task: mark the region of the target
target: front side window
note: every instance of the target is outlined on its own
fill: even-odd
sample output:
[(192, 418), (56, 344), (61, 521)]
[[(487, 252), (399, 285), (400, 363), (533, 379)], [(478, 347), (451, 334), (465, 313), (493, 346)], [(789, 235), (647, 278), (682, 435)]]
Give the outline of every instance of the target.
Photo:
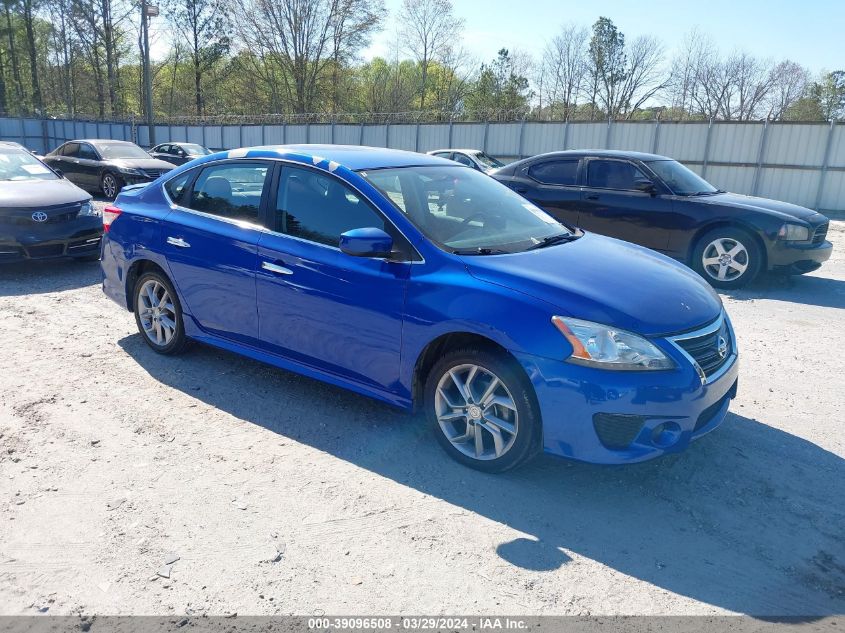
[(480, 153), (475, 154), (475, 158), (483, 164), (486, 168), (491, 169), (499, 168), (504, 166), (504, 163), (493, 157), (483, 152), (478, 152)]
[(98, 157), (93, 147), (85, 143), (79, 144), (79, 149), (77, 154), (78, 158), (86, 160), (98, 160)]
[(538, 207), (495, 180), (480, 172), (455, 166), (424, 166), (373, 170), (361, 173), (379, 190), (432, 241), (445, 250), (461, 254), (493, 254), (503, 252), (517, 252), (533, 248), (559, 236), (574, 236), (572, 232)]
[(280, 178), (277, 198), (275, 227), (279, 232), (318, 243), (337, 247), (342, 233), (357, 228), (378, 228), (386, 231), (384, 218), (356, 193), (336, 179), (308, 169), (293, 167), (285, 167)]
[(454, 161), (466, 166), (471, 167), (475, 167), (475, 166), (471, 159), (465, 155), (460, 153), (455, 153), (453, 159)]
[(645, 162), (675, 194), (685, 196), (711, 194), (719, 192), (718, 189), (696, 174), (688, 168), (674, 160), (658, 160)]
[(630, 162), (617, 160), (590, 160), (588, 166), (587, 186), (591, 187), (621, 190), (635, 190), (637, 180), (650, 180), (642, 171)]
[(48, 180), (55, 180), (59, 177), (38, 159), (25, 150), (11, 149), (0, 149), (0, 181)]
[(211, 166), (202, 170), (194, 184), (189, 199), (185, 205), (190, 208), (224, 218), (258, 224), (261, 198), (269, 167), (266, 163), (235, 162)]
[(560, 160), (543, 162), (533, 165), (529, 168), (528, 175), (535, 180), (544, 184), (564, 186), (573, 186), (577, 184), (577, 179), (579, 160), (575, 159), (573, 160)]

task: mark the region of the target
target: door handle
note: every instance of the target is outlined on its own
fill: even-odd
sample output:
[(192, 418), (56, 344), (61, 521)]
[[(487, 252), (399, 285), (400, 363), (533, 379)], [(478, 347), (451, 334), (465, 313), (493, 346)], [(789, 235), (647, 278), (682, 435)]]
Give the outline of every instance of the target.
[(585, 197), (585, 199), (590, 200), (598, 200), (599, 198), (599, 194), (586, 194)]
[(190, 244), (181, 238), (173, 237), (168, 237), (166, 240), (168, 244), (182, 248), (190, 248)]
[(285, 275), (293, 275), (293, 270), (277, 264), (271, 262), (263, 261), (262, 264), (262, 269), (275, 273)]

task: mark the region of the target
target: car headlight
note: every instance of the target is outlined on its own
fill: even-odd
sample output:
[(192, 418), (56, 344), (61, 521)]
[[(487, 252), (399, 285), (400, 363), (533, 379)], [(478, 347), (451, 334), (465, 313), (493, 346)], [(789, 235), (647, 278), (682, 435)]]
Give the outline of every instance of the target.
[(573, 347), (572, 355), (566, 360), (573, 363), (611, 370), (662, 370), (674, 368), (676, 364), (651, 342), (638, 335), (606, 325), (567, 317), (553, 316), (552, 322)]
[(144, 175), (142, 171), (138, 169), (132, 168), (119, 167), (118, 170), (123, 174), (127, 175), (140, 176)]
[(808, 227), (796, 224), (785, 223), (780, 229), (778, 233), (778, 238), (787, 241), (805, 241), (810, 239), (810, 230)]
[(101, 216), (100, 210), (94, 207), (91, 201), (83, 202), (77, 215), (78, 217), (85, 216)]

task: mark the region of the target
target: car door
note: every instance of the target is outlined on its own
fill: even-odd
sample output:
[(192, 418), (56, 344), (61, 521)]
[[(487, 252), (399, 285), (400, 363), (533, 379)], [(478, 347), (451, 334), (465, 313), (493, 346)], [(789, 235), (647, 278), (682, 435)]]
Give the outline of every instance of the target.
[(266, 197), (272, 163), (265, 161), (233, 160), (216, 163), (189, 171), (169, 181), (166, 187), (174, 203), (172, 210), (164, 220), (162, 236), (164, 251), (175, 283), (185, 304), (184, 308), (199, 328), (216, 336), (248, 344), (258, 344), (258, 319), (256, 309), (255, 274), (257, 263), (257, 245), (263, 229), (262, 204)]
[(101, 158), (92, 144), (80, 142), (77, 155), (78, 161), (76, 165), (79, 181), (83, 184), (79, 185), (90, 190), (99, 187), (100, 181)]
[[(668, 247), (668, 232), (660, 226), (671, 219), (672, 201), (664, 196), (659, 184), (654, 182), (640, 167), (630, 160), (613, 158), (593, 157), (586, 160), (584, 186), (582, 190), (579, 214), (579, 223), (582, 228), (642, 245), (653, 249), (665, 251)], [(651, 182), (655, 188), (649, 192), (639, 189)]]
[(68, 142), (59, 148), (59, 152), (55, 156), (49, 157), (48, 164), (60, 170), (67, 180), (79, 186), (82, 186), (78, 157), (79, 143), (75, 142)]
[(274, 230), (265, 234), (258, 245), (259, 263), (256, 286), (261, 342), (268, 350), (322, 371), (356, 381), (370, 388), (391, 392), (398, 378), (404, 298), (410, 262), (349, 256), (338, 249), (340, 234), (354, 228), (377, 227), (394, 234), (395, 247), (410, 253), (411, 247), (398, 247), (403, 238), (388, 220), (364, 198), (336, 177), (307, 167), (285, 165), (280, 171), (270, 212)]
[(579, 209), (581, 197), (579, 182), (580, 157), (569, 157), (567, 158), (553, 158), (541, 160), (522, 167), (516, 178), (505, 183), (510, 187), (548, 212), (558, 220), (570, 226), (579, 226)]

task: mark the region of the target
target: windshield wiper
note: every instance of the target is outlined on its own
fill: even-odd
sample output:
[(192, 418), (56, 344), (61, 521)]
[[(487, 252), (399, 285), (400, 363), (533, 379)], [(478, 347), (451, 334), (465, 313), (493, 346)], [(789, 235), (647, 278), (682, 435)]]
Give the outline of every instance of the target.
[(724, 190), (715, 190), (713, 191), (702, 191), (694, 192), (686, 194), (688, 198), (689, 197), (701, 196), (712, 195), (719, 193), (724, 193)]
[(540, 242), (529, 247), (525, 250), (534, 250), (557, 244), (571, 242), (580, 237), (581, 236), (574, 233), (562, 233), (543, 238)]
[(476, 247), (478, 248), (466, 249), (456, 249), (452, 250), (452, 253), (458, 255), (482, 255), (505, 254), (509, 252), (501, 249), (482, 247)]

